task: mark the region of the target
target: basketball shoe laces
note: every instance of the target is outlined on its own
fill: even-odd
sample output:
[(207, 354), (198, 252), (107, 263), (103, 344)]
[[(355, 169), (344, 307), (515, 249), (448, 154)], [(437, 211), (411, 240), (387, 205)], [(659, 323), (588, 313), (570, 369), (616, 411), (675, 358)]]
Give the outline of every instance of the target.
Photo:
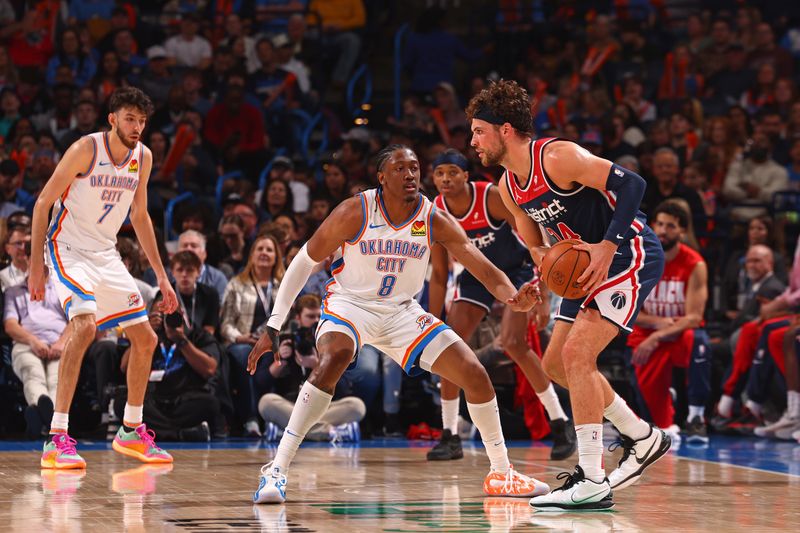
[(517, 482), (527, 485), (530, 483), (524, 476), (520, 474), (510, 465), (505, 475), (504, 483), (502, 488), (504, 493), (508, 494), (514, 491)]
[(287, 480), (286, 476), (280, 470), (276, 470), (273, 466), (274, 460), (269, 462), (261, 467), (261, 472), (262, 476), (276, 478), (285, 485)]
[(557, 475), (556, 480), (566, 479), (562, 486), (554, 490), (560, 490), (562, 491), (567, 490), (579, 482), (585, 480), (585, 475), (582, 468), (578, 465), (577, 465), (574, 472), (572, 473), (565, 471)]
[(76, 447), (77, 441), (69, 436), (65, 433), (53, 437), (53, 441), (58, 451), (64, 454), (71, 455), (76, 455), (77, 453)]
[(609, 446), (608, 451), (611, 452), (621, 447), (623, 450), (623, 454), (618, 464), (620, 468), (624, 462), (632, 455), (636, 457), (635, 442), (633, 439), (623, 435), (620, 435), (618, 440), (614, 442)]
[(135, 430), (141, 439), (148, 447), (160, 452), (161, 448), (157, 446), (154, 440), (155, 438), (155, 433), (152, 429), (148, 429), (144, 424)]

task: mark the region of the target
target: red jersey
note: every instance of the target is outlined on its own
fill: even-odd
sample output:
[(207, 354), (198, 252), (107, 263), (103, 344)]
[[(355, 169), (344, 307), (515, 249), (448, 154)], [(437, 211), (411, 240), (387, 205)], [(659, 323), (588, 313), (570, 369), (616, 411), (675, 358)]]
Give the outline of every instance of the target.
[(663, 317), (681, 317), (686, 315), (685, 304), (689, 279), (697, 264), (703, 261), (702, 255), (682, 243), (678, 243), (679, 251), (675, 258), (665, 263), (664, 271), (657, 285), (651, 292), (645, 301), (642, 309), (648, 314)]

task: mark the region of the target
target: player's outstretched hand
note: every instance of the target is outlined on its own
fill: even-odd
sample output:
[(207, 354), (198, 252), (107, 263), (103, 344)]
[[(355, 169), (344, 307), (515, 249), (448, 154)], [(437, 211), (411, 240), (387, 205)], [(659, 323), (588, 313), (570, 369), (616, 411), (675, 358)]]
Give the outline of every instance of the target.
[(28, 287), (31, 301), (44, 301), (45, 293), (45, 273), (43, 264), (31, 262), (28, 280)]
[(161, 302), (159, 302), (159, 310), (166, 314), (164, 315), (173, 313), (178, 308), (177, 297), (168, 279), (165, 278), (159, 281), (159, 288), (163, 298)]
[(524, 283), (516, 294), (507, 300), (507, 303), (514, 312), (527, 312), (541, 301), (541, 296), (538, 283)]
[(618, 246), (610, 241), (604, 240), (599, 243), (594, 244), (584, 243), (573, 245), (574, 249), (587, 251), (590, 255), (590, 262), (584, 272), (575, 282), (581, 286), (590, 294), (599, 287), (607, 279), (610, 266), (617, 250)]
[(281, 364), (280, 352), (274, 349), (277, 344), (277, 331), (271, 328), (267, 328), (267, 331), (259, 337), (248, 356), (247, 365), (247, 372), (251, 375), (255, 374), (258, 362), (263, 355), (268, 354), (272, 355), (275, 362), (279, 365)]

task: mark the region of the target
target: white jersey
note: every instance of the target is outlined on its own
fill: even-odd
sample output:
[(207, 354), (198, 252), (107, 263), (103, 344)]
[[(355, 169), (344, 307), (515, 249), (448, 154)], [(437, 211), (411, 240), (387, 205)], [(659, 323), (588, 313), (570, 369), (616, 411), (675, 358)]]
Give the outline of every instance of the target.
[(139, 141), (118, 166), (112, 159), (108, 142), (108, 133), (98, 132), (88, 135), (94, 144), (94, 156), (87, 172), (77, 176), (70, 186), (55, 203), (55, 216), (52, 221), (48, 233), (49, 240), (70, 245), (83, 250), (96, 251), (115, 248), (118, 231), (128, 215), (138, 185), (144, 147)]
[(396, 226), (390, 222), (382, 199), (375, 188), (359, 193), (363, 216), (362, 225), (357, 235), (338, 251), (331, 266), (334, 279), (327, 287), (328, 294), (337, 295), (393, 305), (411, 300), (423, 288), (430, 256), (432, 216), (435, 210), (433, 203), (420, 194), (413, 216)]

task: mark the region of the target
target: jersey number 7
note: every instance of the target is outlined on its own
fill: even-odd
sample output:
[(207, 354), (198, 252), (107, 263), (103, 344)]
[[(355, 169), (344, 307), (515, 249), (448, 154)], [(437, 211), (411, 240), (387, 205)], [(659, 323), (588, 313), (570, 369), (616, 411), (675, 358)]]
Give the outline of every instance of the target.
[(98, 220), (98, 224), (102, 223), (103, 221), (115, 206), (115, 204), (107, 203), (103, 205), (103, 213)]

